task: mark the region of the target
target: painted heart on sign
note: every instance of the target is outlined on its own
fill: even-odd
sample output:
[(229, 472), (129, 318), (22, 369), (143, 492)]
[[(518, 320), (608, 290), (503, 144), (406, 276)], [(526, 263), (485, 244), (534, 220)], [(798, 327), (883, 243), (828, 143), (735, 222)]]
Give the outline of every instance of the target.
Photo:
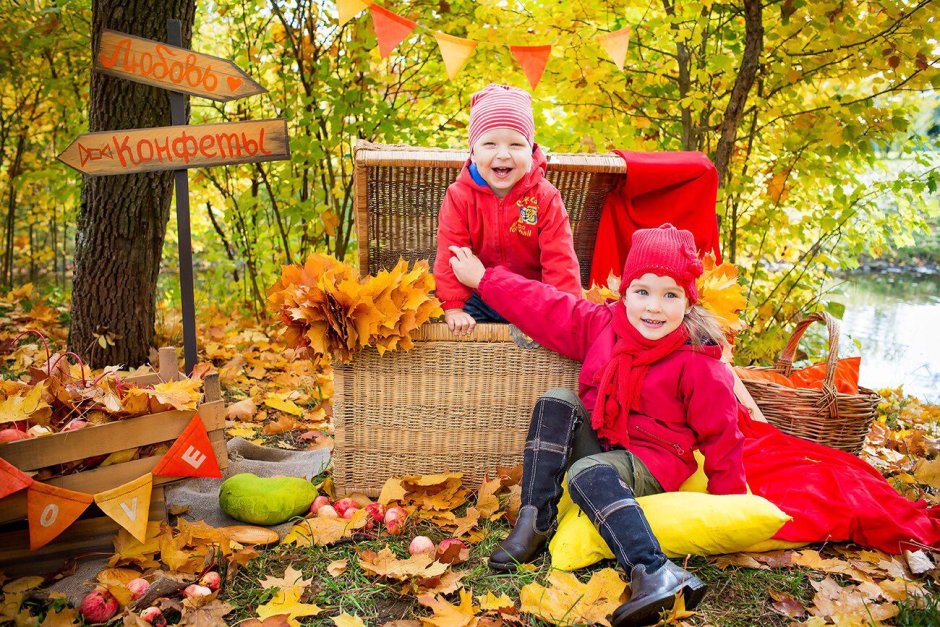
[(243, 79), (238, 77), (228, 76), (227, 79), (227, 84), (231, 91), (235, 91), (243, 83)]

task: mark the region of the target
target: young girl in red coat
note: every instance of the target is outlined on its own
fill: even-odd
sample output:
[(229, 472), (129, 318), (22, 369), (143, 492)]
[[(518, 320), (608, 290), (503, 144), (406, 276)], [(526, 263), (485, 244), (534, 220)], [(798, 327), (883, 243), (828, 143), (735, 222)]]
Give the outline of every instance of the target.
[(582, 363), (578, 396), (566, 390), (551, 390), (536, 403), (524, 451), (521, 508), (514, 529), (489, 559), (490, 567), (503, 572), (539, 556), (557, 523), (557, 505), (565, 472), (570, 497), (589, 517), (631, 579), (631, 599), (614, 612), (613, 625), (642, 625), (656, 622), (661, 611), (672, 607), (677, 593), (682, 592), (687, 609), (695, 606), (705, 593), (704, 583), (665, 557), (635, 497), (675, 490), (698, 468), (692, 452), (697, 447), (704, 454), (709, 493), (718, 494), (746, 493), (742, 456), (743, 438), (737, 427), (737, 402), (730, 368), (719, 360), (725, 336), (710, 314), (697, 305), (696, 279), (703, 272), (691, 233), (669, 225), (635, 231), (621, 280), (621, 300), (604, 305), (582, 300), (541, 283), (518, 276), (502, 267), (485, 268), (468, 249), (453, 247), (450, 262), (459, 281), (472, 288), (503, 317), (544, 346)]
[(436, 295), (442, 302), (447, 324), (458, 335), (470, 333), (477, 322), (503, 322), (502, 318), (482, 299), (457, 280), (448, 262), (450, 246), (467, 247), (487, 266), (503, 265), (517, 274), (553, 285), (560, 290), (576, 295), (581, 293), (579, 264), (574, 250), (571, 226), (559, 192), (544, 176), (547, 165), (546, 157), (534, 139), (534, 124), (530, 94), (518, 88), (492, 84), (472, 96), (468, 135), (470, 155), (456, 181), (448, 187), (438, 216), (437, 251), (433, 271), (436, 282)]

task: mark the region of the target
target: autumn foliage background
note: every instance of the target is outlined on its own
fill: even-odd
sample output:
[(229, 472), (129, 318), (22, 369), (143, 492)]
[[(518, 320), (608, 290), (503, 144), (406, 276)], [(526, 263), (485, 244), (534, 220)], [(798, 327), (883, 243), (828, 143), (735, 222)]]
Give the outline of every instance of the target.
[[(352, 217), (352, 144), (357, 140), (458, 147), (464, 144), (470, 94), (492, 80), (527, 87), (526, 79), (505, 46), (553, 43), (553, 51), (535, 97), (537, 140), (553, 151), (702, 150), (717, 162), (723, 183), (718, 205), (725, 256), (738, 265), (749, 299), (736, 359), (745, 364), (775, 356), (786, 337), (779, 331), (813, 308), (829, 305), (822, 287), (831, 271), (854, 268), (862, 254), (876, 255), (909, 242), (936, 217), (936, 162), (937, 54), (931, 3), (814, 1), (765, 4), (760, 11), (761, 47), (753, 49), (745, 22), (749, 3), (632, 3), (612, 2), (386, 1), (383, 6), (433, 29), (482, 42), (455, 80), (448, 79), (434, 39), (422, 31), (403, 42), (387, 60), (380, 60), (367, 11), (338, 29), (332, 2), (223, 1), (197, 7), (193, 49), (232, 59), (270, 90), (265, 96), (222, 104), (193, 99), (192, 123), (283, 117), (290, 123), (291, 161), (197, 170), (190, 173), (198, 303), (265, 317), (266, 289), (277, 280), (282, 264), (303, 262), (312, 251), (352, 261), (356, 247)], [(87, 0), (8, 2), (0, 30), (0, 287), (8, 289), (29, 282), (64, 299), (69, 292), (81, 178), (53, 157), (87, 126), (91, 3)], [(175, 219), (171, 222), (164, 250), (160, 298), (172, 312), (177, 301)], [(629, 25), (634, 29), (624, 71), (618, 70), (595, 41), (596, 35)], [(755, 63), (754, 83), (741, 110), (733, 99), (736, 80)]]

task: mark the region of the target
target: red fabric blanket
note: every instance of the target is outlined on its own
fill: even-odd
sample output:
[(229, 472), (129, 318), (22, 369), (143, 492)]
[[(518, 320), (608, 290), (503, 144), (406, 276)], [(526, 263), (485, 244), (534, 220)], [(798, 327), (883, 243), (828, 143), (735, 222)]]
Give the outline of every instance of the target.
[(605, 284), (609, 273), (621, 274), (633, 232), (639, 228), (654, 228), (667, 222), (692, 232), (700, 252), (714, 251), (719, 264), (721, 260), (715, 205), (718, 185), (717, 170), (704, 154), (697, 152), (637, 152), (615, 151), (627, 164), (627, 182), (608, 194), (600, 217), (590, 278), (593, 283)]
[(793, 518), (777, 532), (775, 539), (801, 542), (846, 541), (896, 554), (903, 550), (926, 546), (937, 550), (940, 545), (940, 506), (927, 507), (925, 501), (911, 502), (902, 496), (870, 465), (852, 455), (818, 444), (783, 434), (772, 425), (754, 421), (742, 410), (739, 424), (745, 436), (744, 461), (747, 479), (752, 492), (768, 499)]

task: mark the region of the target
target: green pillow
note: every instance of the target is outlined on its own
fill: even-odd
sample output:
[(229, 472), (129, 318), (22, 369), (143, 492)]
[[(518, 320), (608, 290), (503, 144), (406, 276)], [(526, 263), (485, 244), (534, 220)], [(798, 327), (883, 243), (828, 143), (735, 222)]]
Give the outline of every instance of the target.
[(219, 495), (220, 508), (230, 517), (243, 522), (259, 525), (275, 525), (307, 512), (311, 504), (318, 494), (317, 490), (308, 480), (297, 477), (284, 477), (262, 478), (250, 473), (242, 473), (233, 476), (223, 482)]

